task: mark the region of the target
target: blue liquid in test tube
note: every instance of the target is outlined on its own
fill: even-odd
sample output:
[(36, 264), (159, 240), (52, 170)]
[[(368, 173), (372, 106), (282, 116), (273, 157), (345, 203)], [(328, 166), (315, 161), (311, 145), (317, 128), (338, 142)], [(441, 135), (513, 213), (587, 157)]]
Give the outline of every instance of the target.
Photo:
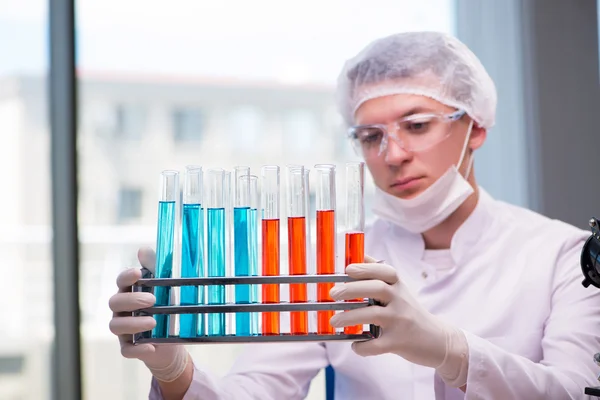
[[(177, 202), (177, 198), (179, 195), (179, 173), (176, 171), (162, 171), (160, 186), (161, 184), (160, 197), (158, 207), (158, 219), (156, 249), (156, 254), (155, 277), (160, 278), (171, 278), (173, 267), (173, 254), (175, 242)], [(152, 338), (164, 338), (168, 337), (169, 329), (169, 315), (159, 314), (154, 315), (156, 325), (152, 331)], [(157, 286), (154, 293), (156, 298), (155, 306), (169, 306), (171, 287)]]
[[(207, 171), (207, 199), (205, 203), (207, 210), (207, 268), (209, 277), (224, 277), (226, 270), (226, 252), (225, 208), (224, 171), (221, 169), (212, 169)], [(219, 313), (208, 314), (207, 323), (208, 336), (222, 336), (226, 334), (226, 323), (225, 314)], [(208, 287), (208, 304), (225, 304), (225, 289), (224, 285), (212, 285)]]
[[(235, 199), (233, 212), (234, 216), (234, 270), (235, 276), (250, 276), (250, 270), (249, 216), (250, 208), (250, 168), (239, 166), (235, 168)], [(250, 313), (246, 312), (236, 312), (236, 336), (249, 336), (251, 333), (251, 328)], [(251, 300), (250, 285), (246, 284), (239, 284), (235, 286), (235, 300), (236, 304), (249, 304)]]
[[(249, 263), (250, 259), (249, 236), (249, 217), (250, 207), (235, 207), (234, 210), (235, 272), (235, 276), (249, 276)], [(238, 312), (236, 315), (236, 335), (243, 336), (250, 335), (250, 313), (246, 312)], [(235, 286), (235, 295), (236, 303), (241, 304), (249, 304), (251, 300), (250, 284), (239, 284)]]
[[(204, 220), (202, 204), (202, 167), (187, 166), (184, 188), (182, 232), (182, 265), (181, 274), (182, 278), (195, 278), (204, 276)], [(205, 335), (204, 314), (180, 314), (180, 337), (187, 338)], [(181, 305), (191, 305), (204, 304), (204, 286), (181, 286)]]

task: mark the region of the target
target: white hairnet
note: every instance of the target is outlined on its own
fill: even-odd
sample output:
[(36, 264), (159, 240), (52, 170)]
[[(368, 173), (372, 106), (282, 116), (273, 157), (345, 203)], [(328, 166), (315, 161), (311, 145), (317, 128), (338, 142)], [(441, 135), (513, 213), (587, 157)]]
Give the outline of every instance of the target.
[(395, 94), (415, 94), (430, 97), (448, 106), (464, 110), (476, 123), (485, 128), (493, 127), (495, 120), (497, 97), (494, 83), (477, 57), (459, 40), (446, 34), (435, 32), (411, 32), (397, 34), (374, 41), (353, 58), (347, 61), (339, 77), (337, 94), (340, 111), (347, 125), (353, 125), (355, 112), (361, 104), (370, 99)]

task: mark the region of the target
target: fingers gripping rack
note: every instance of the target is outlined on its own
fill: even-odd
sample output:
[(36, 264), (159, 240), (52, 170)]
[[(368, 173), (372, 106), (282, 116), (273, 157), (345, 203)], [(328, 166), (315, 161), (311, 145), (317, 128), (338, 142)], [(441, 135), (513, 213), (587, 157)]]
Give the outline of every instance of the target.
[[(147, 307), (133, 312), (133, 316), (197, 314), (220, 313), (247, 313), (305, 311), (328, 311), (351, 310), (380, 304), (372, 298), (364, 301), (355, 301), (347, 302), (343, 301), (291, 303), (290, 302), (238, 304), (234, 303), (218, 304), (176, 305)], [(354, 281), (345, 274), (318, 275), (258, 276), (216, 277), (194, 278), (154, 278), (153, 274), (147, 269), (142, 269), (142, 278), (132, 286), (132, 291), (137, 292), (143, 291), (153, 293), (155, 287), (166, 287), (232, 285), (291, 284), (341, 283)], [(183, 344), (206, 343), (245, 343), (268, 342), (343, 341), (369, 340), (380, 336), (380, 327), (376, 325), (369, 325), (369, 330), (359, 334), (346, 334), (342, 332), (333, 334), (320, 334), (316, 333), (298, 334), (282, 333), (278, 335), (264, 335), (260, 334), (240, 335), (231, 334), (215, 336), (204, 335), (184, 338), (177, 335), (170, 335), (166, 337), (153, 337), (152, 331), (135, 334), (133, 338), (133, 343), (179, 343)]]

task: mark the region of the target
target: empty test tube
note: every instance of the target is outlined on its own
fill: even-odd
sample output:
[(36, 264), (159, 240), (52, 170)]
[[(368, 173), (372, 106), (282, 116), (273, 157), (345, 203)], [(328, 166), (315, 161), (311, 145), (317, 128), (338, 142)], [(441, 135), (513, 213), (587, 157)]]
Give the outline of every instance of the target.
[[(346, 231), (345, 236), (345, 267), (351, 264), (364, 262), (364, 162), (353, 162), (346, 164), (346, 216), (345, 227)], [(344, 333), (349, 334), (360, 334), (364, 331), (362, 325), (348, 326), (344, 328)], [(361, 301), (364, 299), (357, 299), (354, 301)]]
[[(263, 212), (262, 219), (262, 275), (267, 276), (278, 276), (280, 273), (280, 201), (280, 170), (279, 166), (272, 165), (262, 166), (262, 181), (261, 200)], [(262, 312), (262, 335), (280, 335), (280, 316), (278, 312)], [(278, 284), (264, 284), (262, 287), (262, 303), (279, 303), (280, 299), (280, 289)]]
[[(196, 278), (204, 276), (204, 219), (202, 202), (203, 176), (202, 168), (198, 166), (187, 166), (184, 180), (182, 229), (182, 256), (181, 278)], [(187, 338), (205, 335), (204, 322), (204, 314), (181, 314), (180, 319), (180, 337)], [(181, 305), (191, 305), (204, 304), (204, 286), (182, 286), (181, 291)]]
[[(233, 216), (233, 179), (231, 171), (224, 170), (224, 189), (225, 211), (225, 226), (226, 242), (225, 249), (226, 259), (225, 276), (229, 277), (234, 276), (234, 262), (233, 245), (234, 241), (233, 236), (234, 227)], [(226, 325), (226, 335), (235, 335), (235, 313), (225, 313)], [(235, 285), (225, 285), (225, 303), (235, 303)]]
[[(158, 217), (156, 247), (155, 277), (160, 278), (171, 278), (173, 270), (173, 263), (175, 247), (177, 240), (176, 236), (178, 221), (177, 209), (179, 194), (179, 172), (175, 171), (163, 171), (160, 176), (160, 188), (158, 208)], [(169, 331), (169, 315), (159, 315), (154, 316), (156, 321), (156, 325), (152, 332), (152, 337), (157, 338), (167, 338)], [(170, 301), (171, 288), (167, 286), (158, 286), (155, 288), (156, 306), (168, 306)]]
[[(258, 177), (255, 175), (251, 175), (249, 180), (250, 186), (250, 210), (248, 219), (249, 231), (248, 235), (250, 252), (249, 257), (249, 274), (252, 276), (259, 276), (259, 253), (258, 240), (259, 236), (258, 221), (258, 209), (260, 209), (260, 195), (258, 187)], [(250, 314), (251, 322), (251, 334), (256, 335), (260, 333), (259, 326), (259, 313), (254, 312)], [(260, 303), (259, 285), (251, 285), (251, 303)]]
[[(226, 231), (225, 210), (226, 200), (225, 196), (228, 194), (225, 189), (225, 171), (222, 169), (208, 169), (206, 176), (206, 188), (205, 192), (206, 196), (207, 220), (207, 271), (209, 277), (224, 277), (226, 270)], [(211, 336), (221, 336), (226, 334), (225, 314), (220, 313), (208, 314), (207, 323), (207, 333)], [(208, 296), (208, 304), (225, 304), (225, 289), (224, 285), (212, 285), (207, 288)]]
[[(311, 218), (312, 220), (312, 210), (310, 206), (310, 169), (305, 167), (304, 170), (304, 198), (306, 221), (306, 264), (307, 274), (312, 275), (316, 274), (315, 265), (313, 258), (312, 233)], [(316, 312), (311, 310), (308, 314), (309, 332), (313, 333), (317, 331), (316, 320)], [(316, 284), (311, 284), (307, 285), (308, 293), (307, 293), (309, 301), (316, 301)]]
[[(305, 175), (303, 166), (287, 166), (287, 178), (288, 232), (288, 262), (290, 275), (307, 275), (306, 231), (305, 190)], [(296, 312), (291, 312), (291, 328), (290, 333), (297, 335), (308, 334), (308, 314), (305, 310)], [(289, 284), (290, 296), (291, 303), (305, 303), (308, 301), (307, 294), (307, 283)]]
[[(335, 274), (335, 269), (336, 243), (335, 244), (336, 224), (336, 220), (335, 211), (336, 207), (335, 178), (335, 166), (330, 164), (315, 164), (316, 178), (316, 219), (317, 227), (316, 231), (317, 237), (317, 274), (321, 275), (326, 274)], [(335, 334), (335, 329), (330, 325), (329, 321), (334, 314), (334, 311), (317, 311), (317, 334)], [(333, 283), (319, 283), (317, 286), (317, 302), (329, 302), (333, 301), (329, 293), (330, 289), (333, 287)]]
[[(234, 215), (234, 268), (235, 276), (250, 276), (250, 233), (250, 168), (239, 166), (235, 168), (235, 184), (234, 207), (233, 211)], [(235, 334), (239, 336), (247, 336), (251, 334), (251, 328), (250, 313), (246, 312), (238, 312), (235, 314), (236, 320), (236, 330)], [(249, 304), (251, 300), (250, 284), (239, 284), (235, 286), (235, 302), (238, 304)]]
[(310, 169), (304, 167), (304, 208), (306, 219), (306, 246), (307, 274), (315, 274), (314, 265), (311, 259), (312, 248), (311, 235), (311, 219), (310, 196), (310, 185), (309, 181), (310, 175)]

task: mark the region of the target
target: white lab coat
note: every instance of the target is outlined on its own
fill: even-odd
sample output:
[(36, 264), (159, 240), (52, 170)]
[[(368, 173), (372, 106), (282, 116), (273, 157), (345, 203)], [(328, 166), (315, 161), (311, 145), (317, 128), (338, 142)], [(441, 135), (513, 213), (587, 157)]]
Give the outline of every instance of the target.
[[(393, 354), (363, 358), (353, 353), (348, 342), (331, 343), (258, 344), (247, 346), (228, 375), (222, 378), (214, 377), (203, 366), (210, 360), (197, 360), (193, 381), (185, 399), (222, 400), (228, 399), (292, 400), (304, 398), (312, 378), (329, 363), (336, 371), (335, 389), (336, 399), (350, 400), (443, 399), (584, 399), (584, 386), (594, 385), (598, 368), (593, 361), (593, 354), (600, 350), (600, 289), (583, 287), (579, 259), (582, 247), (589, 233), (566, 224), (493, 199), (482, 189), (480, 200), (475, 210), (454, 236), (445, 269), (424, 262), (424, 245), (420, 235), (411, 234), (387, 221), (377, 220), (366, 232), (366, 253), (396, 267), (399, 275), (409, 286), (419, 301), (428, 309), (466, 332), (469, 348), (469, 367), (466, 393), (445, 385), (432, 369), (412, 364)], [(161, 399), (157, 384), (153, 382), (150, 398)]]

